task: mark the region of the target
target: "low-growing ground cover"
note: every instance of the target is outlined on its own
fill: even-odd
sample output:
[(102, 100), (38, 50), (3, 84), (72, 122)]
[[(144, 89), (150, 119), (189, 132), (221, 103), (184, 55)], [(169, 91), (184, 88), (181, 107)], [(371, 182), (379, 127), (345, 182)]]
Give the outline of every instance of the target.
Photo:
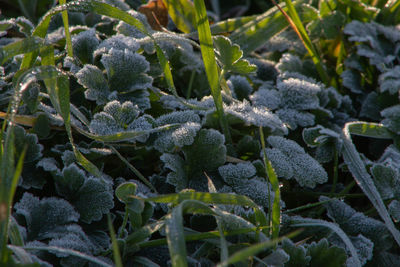
[(400, 122), (400, 1), (377, 1), (325, 0), (267, 3), (261, 1), (231, 2), (212, 0), (160, 0), (147, 3), (133, 0), (80, 1), (49, 1), (6, 1), (0, 28), (0, 116), (3, 120), (0, 155), (0, 266), (372, 266), (400, 266), (400, 155), (399, 144)]

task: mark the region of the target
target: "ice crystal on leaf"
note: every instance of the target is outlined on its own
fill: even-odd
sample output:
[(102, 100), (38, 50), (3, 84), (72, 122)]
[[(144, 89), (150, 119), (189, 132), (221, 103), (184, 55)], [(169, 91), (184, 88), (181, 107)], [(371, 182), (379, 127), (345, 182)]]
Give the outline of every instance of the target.
[(274, 89), (266, 88), (262, 85), (256, 92), (249, 97), (253, 104), (253, 105), (258, 106), (263, 106), (269, 109), (273, 110), (277, 109), (280, 105), (281, 100), (278, 91)]
[(381, 196), (383, 200), (390, 199), (395, 197), (400, 199), (400, 178), (399, 169), (395, 168), (391, 165), (386, 166), (382, 164), (373, 164), (375, 165), (371, 168), (371, 172), (374, 178), (374, 183), (377, 189)]
[[(304, 187), (314, 188), (317, 183), (321, 184), (326, 182), (328, 178), (326, 171), (323, 168), (318, 162), (305, 152), (303, 148), (295, 142), (278, 136), (271, 136), (267, 138), (268, 142), (275, 150), (266, 150), (268, 157), (271, 161), (274, 168), (277, 169), (279, 174), (284, 174), (288, 175), (292, 173), (294, 176), (283, 177), (287, 179), (294, 177), (299, 184)], [(289, 161), (281, 161), (285, 156)], [(277, 153), (278, 149), (281, 153)], [(290, 170), (289, 165), (290, 165), (292, 172)]]
[(87, 64), (79, 71), (76, 75), (78, 82), (86, 88), (85, 95), (87, 99), (95, 101), (99, 104), (104, 104), (111, 99), (109, 99), (111, 93), (109, 87), (105, 78), (101, 70), (97, 67), (93, 65)]
[(285, 122), (289, 125), (290, 129), (294, 130), (299, 126), (304, 127), (314, 125), (314, 121), (315, 117), (313, 114), (307, 112), (303, 112), (293, 109), (288, 109), (281, 109), (276, 112), (280, 119)]

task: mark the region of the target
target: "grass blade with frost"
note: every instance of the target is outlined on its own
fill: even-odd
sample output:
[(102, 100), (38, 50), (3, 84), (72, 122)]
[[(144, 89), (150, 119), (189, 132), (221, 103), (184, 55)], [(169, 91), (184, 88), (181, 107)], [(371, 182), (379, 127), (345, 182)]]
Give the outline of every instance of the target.
[(43, 46), (44, 42), (45, 41), (41, 38), (37, 37), (28, 37), (21, 40), (12, 43), (1, 47), (0, 50), (0, 65), (2, 65), (9, 59), (17, 55), (21, 54), (25, 54), (33, 51), (37, 51)]
[(213, 97), (219, 119), (220, 124), (224, 134), (227, 142), (230, 143), (231, 139), (228, 125), (223, 109), (222, 97), (219, 82), (219, 73), (217, 64), (215, 58), (214, 48), (209, 24), (205, 6), (204, 0), (195, 0), (194, 3), (196, 12), (196, 17), (197, 27), (201, 50), (207, 77), (211, 90), (212, 97)]
[[(113, 265), (111, 265), (98, 259), (97, 258), (80, 252), (75, 250), (58, 247), (52, 246), (25, 246), (24, 249), (26, 250), (41, 251), (45, 251), (53, 253), (63, 253), (69, 255), (78, 257), (96, 264), (102, 267), (113, 267)], [(8, 245), (11, 246), (13, 245)]]
[(342, 153), (344, 161), (348, 167), (358, 185), (369, 199), (373, 205), (384, 222), (386, 226), (393, 236), (397, 244), (400, 245), (400, 233), (394, 224), (374, 183), (371, 177), (368, 173), (364, 164), (351, 139), (351, 134), (350, 130), (353, 124), (350, 122), (345, 125), (342, 131), (343, 149)]

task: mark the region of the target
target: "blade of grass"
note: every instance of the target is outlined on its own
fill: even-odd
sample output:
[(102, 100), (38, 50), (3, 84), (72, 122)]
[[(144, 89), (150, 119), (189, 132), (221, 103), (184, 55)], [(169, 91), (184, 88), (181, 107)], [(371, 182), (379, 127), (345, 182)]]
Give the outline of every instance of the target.
[(196, 24), (195, 17), (195, 12), (194, 7), (192, 2), (188, 0), (163, 0), (164, 5), (167, 7), (169, 15), (176, 26), (179, 30), (185, 33), (189, 33), (194, 29)]
[(350, 129), (353, 123), (351, 122), (345, 125), (342, 131), (343, 149), (342, 153), (344, 161), (347, 165), (355, 180), (360, 187), (376, 209), (383, 220), (386, 226), (389, 230), (393, 236), (397, 244), (400, 245), (400, 233), (394, 224), (374, 183), (371, 177), (368, 173), (364, 164), (351, 139), (351, 135)]
[(261, 243), (260, 243), (250, 246), (235, 253), (225, 261), (218, 264), (216, 267), (227, 267), (231, 264), (233, 264), (246, 260), (250, 257), (252, 257), (259, 253), (267, 248), (275, 246), (284, 239), (289, 238), (291, 238), (297, 235), (302, 231), (298, 230), (289, 234), (286, 236), (276, 239), (271, 240)]
[(123, 267), (121, 256), (119, 249), (118, 243), (116, 237), (115, 232), (113, 227), (111, 218), (110, 214), (107, 214), (107, 218), (108, 226), (112, 242), (113, 257), (114, 261), (116, 267)]
[(28, 37), (21, 40), (12, 43), (1, 47), (0, 50), (0, 65), (2, 65), (9, 59), (17, 55), (39, 50), (44, 44), (44, 40), (42, 38), (36, 37)]
[(299, 37), (303, 43), (314, 63), (318, 73), (321, 79), (326, 86), (330, 85), (329, 77), (324, 68), (322, 62), (321, 58), (310, 39), (297, 12), (291, 0), (285, 0), (286, 6), (287, 6), (289, 15), (273, 0), (272, 1), (279, 9), (288, 21), (290, 25)]
[(207, 205), (199, 201), (195, 200), (186, 200), (173, 209), (171, 213), (167, 216), (166, 223), (166, 232), (167, 242), (173, 267), (183, 267), (187, 266), (187, 257), (185, 241), (184, 237), (183, 218), (183, 214), (187, 213), (191, 213), (213, 215), (217, 214)]
[(268, 159), (265, 150), (265, 141), (262, 127), (260, 127), (259, 130), (262, 147), (263, 153), (263, 159), (265, 171), (268, 178), (272, 186), (272, 188), (274, 192), (274, 199), (272, 207), (272, 237), (273, 239), (278, 238), (279, 234), (280, 226), (280, 196), (279, 181), (274, 169), (273, 168), (271, 163)]
[(113, 146), (109, 145), (109, 146), (114, 153), (121, 159), (136, 176), (146, 185), (155, 192), (157, 193), (157, 191), (155, 187), (145, 178), (142, 174), (119, 153)]
[(379, 123), (365, 122), (360, 121), (358, 122), (352, 122), (348, 124), (349, 133), (361, 136), (374, 138), (385, 139), (393, 139), (394, 137), (393, 133), (385, 126), (384, 125)]
[[(26, 247), (22, 247), (26, 250), (30, 250), (47, 251), (53, 253), (63, 253), (68, 255), (75, 256), (80, 258), (94, 263), (100, 266), (105, 267), (113, 267), (113, 265), (111, 265), (98, 259), (97, 258), (80, 252), (75, 250), (63, 248), (52, 246), (24, 246)], [(9, 247), (14, 247), (11, 245), (9, 245)]]
[(226, 141), (230, 144), (231, 140), (228, 124), (223, 110), (222, 96), (221, 94), (219, 82), (219, 73), (217, 64), (215, 58), (214, 48), (209, 24), (205, 6), (204, 0), (195, 0), (194, 3), (195, 7), (196, 21), (201, 50), (207, 77), (209, 83), (216, 108), (220, 124), (221, 127), (225, 136)]
[[(67, 53), (69, 57), (73, 57), (73, 49), (72, 45), (71, 36), (69, 30), (68, 13), (65, 9), (65, 11), (62, 11), (62, 18), (64, 26), (66, 41), (67, 49)], [(59, 4), (62, 5), (66, 3), (66, 0), (59, 0)]]
[[(203, 233), (187, 234), (185, 234), (185, 241), (187, 242), (203, 240), (220, 238), (221, 234), (223, 234), (225, 237), (239, 235), (257, 231), (258, 230), (262, 230), (270, 228), (267, 226), (263, 226), (265, 227), (255, 227), (238, 229), (227, 231), (222, 231), (222, 233), (220, 231), (211, 231)], [(138, 243), (139, 248), (153, 247), (165, 245), (167, 244), (167, 239), (165, 238), (161, 238), (163, 239), (157, 239)]]

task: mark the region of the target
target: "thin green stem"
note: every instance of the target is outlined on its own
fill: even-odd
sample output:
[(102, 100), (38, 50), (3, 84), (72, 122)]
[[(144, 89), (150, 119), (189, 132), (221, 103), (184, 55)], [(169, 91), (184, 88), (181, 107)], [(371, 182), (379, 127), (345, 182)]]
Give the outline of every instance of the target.
[[(73, 49), (72, 45), (71, 36), (69, 30), (68, 13), (65, 9), (65, 11), (62, 11), (62, 17), (65, 31), (65, 35), (67, 48), (67, 52), (69, 57), (73, 57)], [(59, 0), (59, 4), (62, 5), (66, 3), (66, 0)]]
[(193, 84), (196, 72), (194, 69), (191, 74), (191, 76), (189, 82), (187, 91), (186, 95), (186, 99), (189, 99), (191, 97), (192, 87), (193, 89)]

